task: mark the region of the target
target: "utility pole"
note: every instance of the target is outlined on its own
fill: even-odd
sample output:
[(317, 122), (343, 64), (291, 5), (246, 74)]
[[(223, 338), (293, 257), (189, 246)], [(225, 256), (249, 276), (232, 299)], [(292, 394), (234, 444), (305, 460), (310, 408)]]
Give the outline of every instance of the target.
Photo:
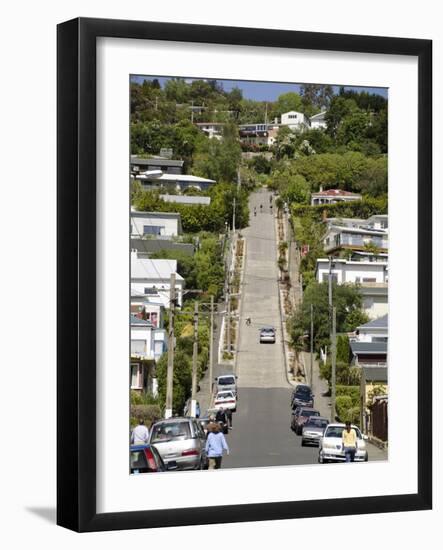
[(333, 257), (329, 256), (329, 263), (328, 284), (328, 295), (329, 311), (329, 315), (330, 325), (331, 327), (332, 311), (332, 258)]
[(228, 353), (231, 353), (231, 335), (230, 324), (231, 326), (230, 319), (230, 301), (229, 286), (229, 282), (228, 282), (226, 298), (226, 321), (227, 347)]
[(210, 330), (209, 365), (209, 405), (211, 406), (212, 397), (213, 377), (213, 372), (214, 340), (214, 297), (215, 296), (211, 295), (210, 306)]
[(234, 196), (233, 201), (233, 213), (232, 226), (232, 230), (234, 234), (235, 232), (235, 222), (236, 204), (236, 199)]
[(194, 101), (192, 99), (191, 106), (191, 122), (193, 125), (194, 118), (194, 114), (193, 105)]
[(198, 320), (199, 314), (198, 303), (196, 300), (194, 308), (194, 328), (193, 351), (192, 374), (191, 406), (191, 412), (190, 410), (191, 417), (196, 417), (196, 404), (197, 382), (197, 371), (198, 349)]
[(313, 321), (313, 304), (311, 304), (310, 307), (310, 322), (311, 320), (310, 329), (310, 379), (311, 389), (313, 392), (313, 334), (314, 330)]
[(175, 345), (174, 328), (175, 302), (175, 288), (176, 274), (171, 272), (170, 281), (169, 315), (168, 340), (168, 352), (167, 375), (165, 418), (169, 418), (172, 417), (173, 391), (173, 377)]
[(335, 422), (336, 410), (336, 309), (337, 308), (333, 307), (332, 312), (332, 327), (331, 350), (331, 422)]

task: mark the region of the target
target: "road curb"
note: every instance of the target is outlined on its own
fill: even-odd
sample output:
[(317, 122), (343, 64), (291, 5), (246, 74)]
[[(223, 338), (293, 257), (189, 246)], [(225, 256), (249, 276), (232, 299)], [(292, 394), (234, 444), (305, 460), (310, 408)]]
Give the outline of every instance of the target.
[[(288, 383), (291, 387), (295, 387), (298, 383), (292, 379), (291, 371), (289, 367), (289, 358), (288, 356), (289, 352), (287, 342), (287, 334), (286, 325), (284, 321), (284, 315), (282, 299), (281, 292), (282, 294), (280, 279), (280, 269), (278, 269), (279, 273), (279, 277), (277, 285), (278, 291), (278, 300), (279, 304), (280, 320), (282, 339), (282, 343), (285, 367), (285, 373), (286, 379)], [(279, 244), (280, 244), (278, 232), (278, 217), (276, 213), (274, 216), (274, 228), (276, 240), (276, 261), (278, 265), (279, 251)]]

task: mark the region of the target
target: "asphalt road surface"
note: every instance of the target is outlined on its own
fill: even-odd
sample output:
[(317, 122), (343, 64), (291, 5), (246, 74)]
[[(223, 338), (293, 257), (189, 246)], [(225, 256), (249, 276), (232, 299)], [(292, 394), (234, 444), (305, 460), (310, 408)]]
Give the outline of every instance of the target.
[[(233, 428), (227, 437), (231, 454), (223, 458), (223, 468), (273, 466), (317, 463), (318, 447), (301, 447), (301, 437), (294, 434), (290, 428), (290, 396), (293, 389), (286, 377), (283, 351), (278, 294), (277, 252), (274, 215), (270, 208), (270, 192), (262, 191), (250, 195), (250, 226), (241, 231), (246, 240), (246, 261), (242, 292), (242, 302), (240, 310), (240, 329), (237, 368), (239, 400), (237, 410), (233, 415)], [(329, 400), (322, 396), (322, 389), (318, 374), (318, 364), (315, 369), (316, 401), (323, 415), (329, 416), (330, 406)], [(259, 344), (259, 329), (268, 324), (277, 328), (277, 340), (275, 344)], [(368, 448), (370, 459), (385, 459), (387, 454), (369, 444)], [(230, 372), (225, 366), (217, 365), (214, 369), (214, 376)], [(204, 380), (202, 389), (206, 395), (209, 388), (209, 380)], [(246, 320), (251, 317), (251, 326), (246, 326)], [(254, 205), (257, 213), (254, 217)]]
[[(278, 295), (278, 279), (277, 254), (274, 217), (270, 207), (270, 193), (262, 191), (251, 195), (250, 202), (250, 226), (241, 232), (246, 239), (246, 261), (240, 318), (240, 334), (237, 367), (239, 399), (237, 411), (233, 416), (233, 428), (228, 437), (231, 454), (223, 459), (223, 468), (287, 465), (312, 463), (317, 461), (317, 448), (301, 447), (301, 441), (290, 429), (290, 397), (292, 389), (286, 377), (283, 350)], [(259, 344), (259, 329), (267, 324), (277, 328), (277, 340), (275, 344)], [(246, 326), (245, 319), (251, 317), (251, 326)], [(254, 205), (258, 213), (254, 217)], [(259, 204), (263, 205), (262, 212)]]

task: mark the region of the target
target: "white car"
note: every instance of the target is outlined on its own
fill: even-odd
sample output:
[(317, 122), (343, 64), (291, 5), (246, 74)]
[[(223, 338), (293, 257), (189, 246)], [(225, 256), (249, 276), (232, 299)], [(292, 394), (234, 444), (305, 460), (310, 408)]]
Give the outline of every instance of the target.
[(233, 391), (229, 390), (230, 391), (218, 391), (214, 399), (214, 408), (217, 409), (223, 408), (224, 409), (229, 409), (235, 412), (237, 405), (237, 400), (236, 396)]
[(276, 329), (273, 327), (264, 327), (260, 329), (259, 336), (259, 342), (262, 343), (275, 343), (276, 339)]
[[(327, 426), (321, 439), (319, 445), (318, 463), (335, 462), (345, 462), (345, 455), (342, 446), (342, 433), (345, 428), (345, 424), (339, 423), (332, 423)], [(358, 462), (364, 462), (368, 461), (368, 455), (365, 440), (367, 440), (367, 436), (363, 435), (358, 427), (352, 424), (351, 428), (355, 430), (357, 437), (357, 451), (354, 460)]]

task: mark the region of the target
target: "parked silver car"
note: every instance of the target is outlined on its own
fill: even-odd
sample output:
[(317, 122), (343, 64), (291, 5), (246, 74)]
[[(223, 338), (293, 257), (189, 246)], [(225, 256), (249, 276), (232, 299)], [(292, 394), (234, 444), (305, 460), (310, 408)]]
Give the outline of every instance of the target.
[(215, 388), (217, 392), (227, 390), (225, 391), (231, 390), (236, 396), (237, 392), (237, 376), (233, 374), (226, 374), (215, 377)]
[(321, 417), (317, 416), (313, 416), (305, 423), (302, 429), (302, 436), (301, 445), (304, 446), (307, 444), (319, 445), (320, 440), (328, 424), (328, 419)]
[(150, 444), (154, 444), (168, 469), (188, 470), (193, 469), (200, 469), (204, 468), (206, 461), (206, 454), (205, 447), (206, 439), (204, 431), (200, 423), (194, 418), (173, 417), (173, 418), (162, 420), (157, 422), (152, 426), (149, 440)]

